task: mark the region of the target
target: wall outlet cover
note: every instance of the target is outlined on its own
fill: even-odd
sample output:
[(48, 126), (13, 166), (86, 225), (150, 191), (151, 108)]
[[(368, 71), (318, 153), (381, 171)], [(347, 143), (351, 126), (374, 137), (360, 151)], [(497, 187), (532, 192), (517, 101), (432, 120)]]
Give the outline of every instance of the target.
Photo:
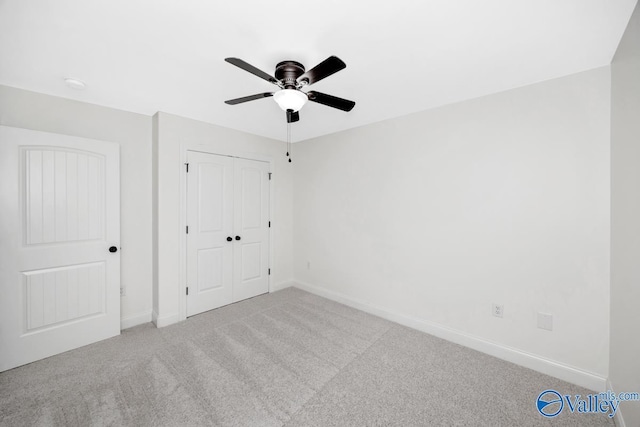
[(493, 316), (497, 317), (502, 318), (504, 313), (504, 309), (503, 305), (497, 304), (494, 303), (492, 306), (492, 312)]
[(537, 326), (538, 328), (550, 331), (554, 330), (553, 329), (553, 318), (552, 314), (548, 313), (538, 312), (537, 315)]

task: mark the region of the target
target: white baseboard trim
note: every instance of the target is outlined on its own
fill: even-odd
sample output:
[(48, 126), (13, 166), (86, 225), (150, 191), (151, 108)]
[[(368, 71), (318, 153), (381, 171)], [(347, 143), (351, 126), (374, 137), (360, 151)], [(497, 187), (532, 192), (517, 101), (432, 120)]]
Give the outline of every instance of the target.
[(286, 281), (275, 284), (271, 287), (270, 292), (274, 292), (277, 291), (294, 286), (296, 282), (289, 280), (291, 281)]
[(394, 322), (470, 348), (553, 377), (599, 392), (605, 391), (606, 378), (590, 372), (586, 371), (533, 354), (494, 342), (430, 321), (394, 312), (327, 289), (295, 280), (294, 286), (306, 291)]
[(127, 329), (136, 326), (146, 323), (152, 322), (152, 312), (153, 311), (149, 310), (138, 314), (128, 316), (121, 318), (121, 330)]
[[(622, 405), (619, 406), (614, 417), (614, 422), (616, 426), (617, 427), (626, 427), (626, 424), (623, 417), (622, 410)], [(607, 378), (606, 382), (606, 386), (607, 390), (610, 390), (615, 393), (614, 387), (613, 386), (609, 378)]]
[(163, 316), (159, 316), (155, 309), (152, 313), (152, 321), (156, 326), (158, 328), (165, 327), (179, 322), (180, 318), (179, 313), (175, 313), (168, 315)]

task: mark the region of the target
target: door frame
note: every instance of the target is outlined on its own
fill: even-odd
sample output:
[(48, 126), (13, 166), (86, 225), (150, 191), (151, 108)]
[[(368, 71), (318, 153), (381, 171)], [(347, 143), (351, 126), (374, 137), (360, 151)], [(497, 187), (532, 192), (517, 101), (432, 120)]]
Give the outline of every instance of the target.
[[(264, 162), (268, 163), (269, 167), (269, 173), (273, 173), (273, 160), (271, 156), (242, 150), (227, 150), (212, 148), (209, 144), (187, 143), (180, 143), (180, 161), (178, 166), (180, 171), (180, 227), (179, 231), (181, 236), (179, 249), (180, 253), (179, 268), (179, 275), (180, 279), (178, 300), (179, 312), (179, 321), (184, 321), (187, 317), (187, 301), (185, 289), (187, 285), (187, 236), (186, 232), (187, 220), (187, 176), (185, 166), (187, 159), (188, 151), (193, 151), (221, 156), (231, 157)], [(269, 215), (270, 221), (274, 221), (274, 208), (273, 195), (274, 181), (277, 177), (273, 177), (269, 181)], [(269, 268), (273, 267), (274, 251), (273, 227), (269, 227), (269, 251), (268, 255), (269, 263)], [(273, 276), (271, 273), (268, 277), (269, 294), (273, 291)]]

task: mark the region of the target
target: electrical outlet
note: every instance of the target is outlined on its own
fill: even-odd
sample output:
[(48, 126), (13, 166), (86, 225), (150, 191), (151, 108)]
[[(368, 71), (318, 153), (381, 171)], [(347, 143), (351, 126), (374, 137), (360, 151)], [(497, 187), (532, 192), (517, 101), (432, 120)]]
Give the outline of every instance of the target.
[(310, 270), (311, 266), (310, 261), (307, 261), (307, 270)]
[(492, 312), (493, 316), (497, 317), (502, 318), (504, 313), (504, 309), (503, 305), (495, 304), (495, 302), (492, 306)]
[(537, 315), (537, 326), (538, 328), (550, 331), (554, 330), (553, 329), (553, 318), (552, 314), (548, 313), (538, 312)]
[(122, 297), (126, 296), (126, 291), (124, 287), (121, 287), (120, 290), (120, 296)]

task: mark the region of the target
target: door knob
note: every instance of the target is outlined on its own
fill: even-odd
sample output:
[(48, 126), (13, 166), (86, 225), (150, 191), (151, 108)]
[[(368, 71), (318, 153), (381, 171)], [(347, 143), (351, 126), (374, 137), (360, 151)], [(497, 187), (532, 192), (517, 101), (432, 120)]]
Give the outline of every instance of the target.
[(118, 248), (116, 246), (112, 246), (109, 248), (109, 252), (113, 253), (117, 252)]
[(231, 242), (233, 240), (232, 237), (229, 236), (225, 239), (229, 242)]
[(239, 240), (237, 241), (241, 240), (241, 237), (237, 235), (236, 237), (235, 235), (235, 240)]

